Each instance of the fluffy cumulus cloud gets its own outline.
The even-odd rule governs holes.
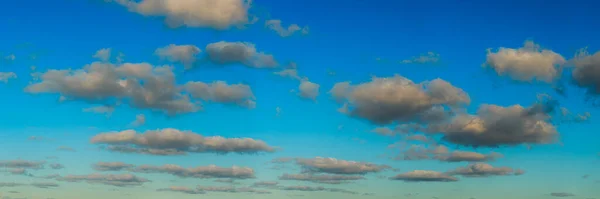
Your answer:
[[[184,88],[193,98],[200,99],[211,102],[236,105],[241,107],[250,108],[255,108],[256,104],[254,95],[249,85],[241,84],[228,84],[223,81],[216,81],[209,84],[201,82],[189,82],[184,85]]]
[[[234,166],[230,168],[220,167],[213,165],[191,168],[185,168],[178,165],[168,164],[167,165],[159,166],[142,165],[131,169],[132,172],[147,173],[165,173],[184,178],[220,178],[243,179],[248,179],[255,178],[255,173],[253,169],[245,167],[240,167]]]
[[[600,94],[600,51],[593,54],[589,54],[585,48],[579,52],[573,60],[574,67],[572,75],[574,84],[578,86],[587,89],[587,93],[592,95],[596,95]]]
[[[56,178],[56,180],[69,182],[85,182],[93,184],[101,184],[122,187],[141,186],[145,183],[150,181],[144,178],[140,177],[130,174],[91,174],[87,175],[69,175],[62,177]]]
[[[440,132],[443,134],[443,139],[455,144],[471,146],[485,146],[490,147],[504,145],[535,144],[546,144],[556,141],[558,134],[556,128],[551,122],[550,114],[554,109],[549,105],[539,103],[529,107],[523,107],[519,105],[515,105],[506,107],[485,104],[481,105],[475,115],[464,114],[460,114],[454,117],[447,123],[432,125],[425,131]]]
[[[166,66],[153,66],[147,63],[127,63],[116,65],[109,63],[94,62],[81,69],[73,70],[69,69],[65,70],[50,70],[40,75],[40,81],[29,85],[24,90],[32,94],[49,93],[60,94],[64,99],[71,100],[81,100],[91,102],[99,102],[114,101],[118,99],[124,99],[132,106],[136,108],[149,109],[164,112],[171,115],[181,113],[197,112],[199,109],[198,105],[190,101],[189,97],[180,93],[180,90],[175,83],[175,75],[172,71],[172,67]]]
[[[192,68],[196,61],[196,57],[201,51],[197,46],[191,45],[179,45],[172,44],[155,50],[155,54],[162,59],[165,59],[169,61],[183,64],[187,69]]]
[[[276,149],[268,145],[264,141],[247,138],[226,138],[218,136],[206,137],[190,131],[181,131],[177,129],[168,128],[159,130],[148,130],[143,133],[139,133],[134,130],[127,130],[119,132],[110,132],[98,134],[91,139],[91,143],[100,144],[117,147],[115,151],[135,153],[144,153],[149,152],[149,154],[160,155],[160,151],[170,152],[174,154],[189,152],[209,152],[225,154],[226,153],[239,153],[243,154],[265,152],[274,152]],[[158,154],[152,153],[153,150],[159,151]]]
[[[302,80],[300,83],[299,87],[299,91],[298,95],[303,98],[312,100],[316,100],[319,94],[320,85],[313,82],[311,82],[308,80]]]
[[[272,20],[268,20],[265,22],[265,26],[271,30],[277,33],[279,36],[284,37],[288,37],[293,35],[296,33],[300,33],[304,35],[309,34],[309,28],[308,26],[300,27],[300,26],[296,24],[292,24],[287,27],[287,28],[283,26],[281,20],[273,19]]]
[[[419,170],[415,170],[413,171],[397,175],[389,179],[394,180],[399,180],[407,182],[451,182],[458,181],[458,179],[449,175],[439,172],[433,171]]]
[[[248,10],[251,5],[251,0],[143,0],[139,1],[129,0],[112,0],[123,6],[127,7],[129,11],[137,13],[144,16],[158,16],[165,17],[165,23],[171,27],[179,27],[183,26],[192,27],[205,27],[223,30],[235,26],[240,26],[248,24]]]
[[[451,107],[456,107],[470,103],[470,96],[462,90],[441,79],[437,79],[420,83],[416,83],[406,78],[399,75],[385,78],[373,77],[372,81],[356,85],[353,85],[348,82],[342,82],[335,84],[330,93],[337,102],[343,103],[346,108],[347,113],[351,116],[362,118],[377,124],[388,124],[394,122],[416,122],[424,121],[440,118],[432,117],[432,114],[437,114],[439,110],[443,110],[442,106]]]
[[[352,181],[361,180],[365,178],[363,176],[351,175],[320,175],[308,173],[304,173],[306,174],[284,174],[278,178],[281,180],[285,180],[306,181],[315,183],[332,184],[339,184],[348,183]]]
[[[487,60],[485,65],[490,67],[499,75],[506,75],[513,79],[520,81],[529,81],[536,80],[546,82],[552,82],[560,76],[560,67],[567,62],[561,55],[550,50],[543,49],[532,41],[526,41],[523,47],[516,49],[500,47],[496,52],[489,50],[487,54]]]
[[[458,168],[454,170],[446,172],[450,175],[458,175],[466,177],[484,177],[495,176],[516,175],[520,175],[524,172],[521,170],[517,170],[507,167],[494,167],[491,165],[484,163],[472,163],[467,166]]]
[[[0,82],[7,83],[10,79],[14,79],[18,77],[17,76],[14,72],[0,72]]]
[[[316,157],[308,159],[302,158],[297,158],[296,163],[304,168],[306,172],[311,173],[319,173],[342,174],[352,174],[361,175],[363,174],[379,172],[391,168],[386,165],[380,165],[364,162],[348,161],[344,160],[340,160],[333,158],[328,158]]]
[[[231,42],[221,41],[214,43],[208,44],[206,47],[206,52],[208,60],[216,64],[220,65],[241,64],[253,68],[273,68],[279,66],[273,55],[272,55],[257,51],[254,44],[245,42]]]

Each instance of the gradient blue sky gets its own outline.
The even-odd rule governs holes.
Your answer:
[[[131,12],[119,5],[98,0],[20,0],[2,2],[0,8],[0,72],[14,72],[18,77],[0,85],[3,95],[0,99],[0,160],[43,160],[50,156],[58,156],[65,169],[57,171],[60,175],[94,173],[90,165],[99,161],[116,161],[139,165],[143,164],[160,165],[168,163],[186,166],[203,166],[211,164],[227,167],[234,165],[250,167],[256,170],[257,180],[277,180],[277,176],[288,171],[272,170],[265,164],[276,157],[327,157],[389,165],[399,170],[367,175],[367,179],[350,184],[338,185],[325,185],[290,181],[285,184],[335,187],[366,193],[375,193],[375,196],[347,195],[339,193],[276,191],[268,195],[255,195],[210,193],[200,197],[215,198],[295,198],[289,194],[301,194],[308,198],[404,198],[406,193],[419,194],[410,198],[483,198],[488,199],[521,198],[551,198],[550,193],[571,193],[582,199],[598,197],[600,137],[595,117],[600,111],[585,101],[585,90],[566,83],[568,98],[557,95],[550,85],[542,83],[518,83],[480,67],[486,60],[486,48],[519,48],[528,39],[569,59],[580,49],[586,47],[592,53],[600,50],[598,2],[589,1],[479,1],[457,0],[452,1],[316,0],[292,1],[255,0],[250,12],[259,16],[261,21],[244,29],[219,30],[191,27],[168,28],[161,17],[147,17]],[[339,107],[327,93],[336,82],[351,81],[356,84],[370,81],[372,76],[390,77],[397,73],[416,82],[441,78],[464,90],[472,98],[468,112],[475,112],[479,104],[514,105],[528,106],[536,102],[536,94],[547,93],[560,101],[561,105],[575,113],[590,112],[592,117],[588,122],[559,125],[560,143],[533,146],[530,150],[523,146],[475,149],[448,144],[450,148],[486,153],[493,150],[506,156],[489,164],[523,169],[527,172],[521,176],[500,176],[480,178],[463,178],[453,183],[408,183],[377,178],[415,170],[448,171],[468,163],[444,163],[431,160],[417,161],[390,160],[400,152],[386,148],[399,139],[369,132],[376,126],[364,120],[347,116],[336,111]],[[299,98],[291,89],[298,89],[299,82],[273,75],[273,71],[241,67],[201,68],[185,71],[182,65],[174,64],[178,83],[193,81],[211,82],[217,80],[250,85],[256,97],[257,107],[251,110],[212,103],[205,103],[204,111],[172,117],[159,113],[123,106],[117,107],[111,117],[81,111],[94,105],[79,101],[60,103],[56,94],[33,95],[23,91],[31,80],[31,65],[41,72],[51,69],[78,69],[96,60],[91,56],[99,49],[108,48],[124,54],[126,62],[146,62],[158,65],[171,63],[154,56],[155,49],[171,44],[191,44],[201,48],[218,41],[239,41],[255,43],[257,49],[273,55],[282,64],[292,61],[298,64],[298,72],[320,86],[320,94],[315,101]],[[140,131],[170,128],[193,131],[207,136],[246,137],[262,140],[283,150],[270,154],[240,155],[236,154],[218,155],[207,153],[170,157],[109,153],[89,143],[90,138],[101,132],[126,130],[132,128]],[[72,199],[77,198],[192,198],[197,196],[153,190],[174,185],[186,186],[215,185],[212,180],[184,179],[171,183],[172,175],[142,175],[154,181],[142,187],[120,188],[115,193],[110,186],[60,182],[60,187],[48,190],[25,187],[0,189],[0,193],[12,197]],[[310,34],[281,37],[264,27],[264,19],[281,19],[284,25],[295,24],[310,27]],[[440,61],[435,64],[400,64],[399,62],[428,52],[440,53]],[[32,182],[38,179],[1,173],[0,182]],[[138,127],[129,127],[137,114],[146,115],[146,123]],[[75,148],[77,152],[55,151],[60,145]],[[41,136],[51,139],[43,141],[28,141],[29,136]],[[55,171],[31,171],[36,175],[50,174]],[[280,116],[276,118],[276,106],[282,109]],[[19,194],[8,194],[9,190],[18,190]],[[14,54],[15,60],[3,59]],[[588,180],[581,177],[590,174]]]

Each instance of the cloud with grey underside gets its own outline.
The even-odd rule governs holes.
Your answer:
[[[226,138],[218,136],[203,136],[194,132],[178,130],[179,129],[165,128],[167,129],[149,130],[143,133],[132,130],[128,130],[117,132],[111,132],[101,133],[91,138],[90,142],[94,144],[105,146],[105,149],[116,152],[127,153],[137,153],[155,155],[181,155],[187,153],[212,153],[225,154],[230,153],[247,154],[251,154],[264,152],[268,153],[276,151],[276,147],[269,146],[265,141],[248,138]]]
[[[112,186],[123,187],[141,186],[145,183],[150,182],[148,179],[136,176],[132,174],[105,174],[93,173],[95,174],[81,175],[68,175],[55,178],[57,181],[72,182],[84,182],[92,184],[100,184]]]

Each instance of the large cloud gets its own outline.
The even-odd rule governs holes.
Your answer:
[[[539,45],[531,41],[526,41],[523,47],[516,49],[500,47],[497,52],[488,51],[486,65],[494,69],[497,74],[502,75],[507,75],[513,79],[520,81],[531,81],[535,79],[539,81],[551,82],[560,76],[560,66],[566,63],[565,59],[561,55],[546,49],[541,49]]]
[[[575,67],[572,74],[573,81],[577,86],[582,87],[587,89],[588,94],[595,95],[600,94],[600,50],[592,55],[591,55],[584,49],[582,49],[573,60],[574,65]]]
[[[178,27],[182,26],[193,27],[208,27],[221,30],[236,26],[244,25],[248,23],[248,9],[250,8],[251,0],[144,0],[140,1],[126,0],[112,0],[126,7],[132,12],[145,16],[161,16],[165,17],[165,23],[171,27]]]
[[[317,175],[308,173],[306,174],[284,174],[278,178],[281,180],[290,180],[303,181],[307,181],[315,183],[332,184],[340,184],[347,183],[351,181],[354,181],[364,179],[364,177],[362,176],[350,175]]]
[[[470,103],[470,99],[467,93],[460,89],[441,79],[437,79],[420,83],[415,83],[408,79],[398,75],[391,77],[383,78],[373,77],[372,81],[356,85],[351,85],[350,82],[341,82],[334,85],[330,92],[336,101],[340,103],[344,103],[347,108],[348,114],[352,116],[366,119],[376,124],[388,124],[395,121],[402,122],[424,121],[428,119],[431,112],[439,110],[441,106],[455,107]]]
[[[546,144],[556,141],[558,133],[555,127],[550,121],[550,114],[553,109],[550,105],[536,104],[527,108],[517,105],[505,107],[494,105],[482,104],[475,115],[459,114],[446,124],[442,124],[430,125],[428,131],[436,132],[440,132],[444,135],[443,139],[456,144],[472,146],[486,146],[490,147],[504,145],[535,144]]]
[[[208,101],[226,104],[232,104],[243,107],[250,108],[255,108],[256,102],[254,101],[255,97],[249,85],[241,84],[228,84],[223,81],[215,81],[214,83],[208,84],[201,82],[189,82],[184,85],[184,89],[194,98],[203,99],[201,100]]]
[[[140,186],[147,182],[151,182],[149,180],[130,174],[91,174],[87,175],[69,175],[62,177],[55,178],[60,181],[75,182],[84,182],[96,184],[102,184],[121,187],[136,186]]]
[[[352,161],[340,160],[333,158],[327,158],[317,157],[309,159],[301,158],[296,159],[296,163],[304,168],[308,172],[315,172],[337,174],[363,174],[379,172],[390,168],[386,165],[378,165],[370,163]]]
[[[255,68],[273,68],[279,66],[273,55],[262,53],[264,52],[258,52],[254,45],[255,44],[244,42],[231,42],[221,41],[214,43],[208,44],[206,47],[206,52],[209,60],[214,63],[221,65],[238,64],[242,64],[248,67]]]
[[[239,167],[235,166],[230,168],[219,167],[215,165],[203,166],[205,167],[185,168],[178,165],[168,164],[161,166],[156,166],[142,165],[131,169],[132,172],[149,173],[167,173],[176,176],[186,178],[223,178],[242,179],[246,179],[255,178],[255,174],[253,169],[245,167]]]
[[[248,153],[269,152],[273,152],[276,150],[261,140],[256,140],[249,138],[226,138],[218,136],[208,137],[189,131],[181,131],[177,129],[167,128],[159,130],[149,130],[143,133],[139,133],[134,130],[127,130],[119,132],[110,132],[98,134],[91,139],[91,143],[98,144],[105,144],[111,146],[120,147],[124,146],[132,152],[138,152],[142,153],[151,149],[172,152],[200,152],[229,153],[239,153],[244,154]]]
[[[458,181],[458,179],[456,178],[443,173],[433,171],[419,170],[415,170],[413,171],[397,175],[389,179],[394,180],[399,180],[409,182],[449,182]]]
[[[196,57],[201,51],[197,46],[191,45],[180,45],[170,44],[170,45],[156,49],[155,54],[162,59],[167,59],[168,61],[175,62],[183,64],[187,68],[192,68],[196,61]]]
[[[472,163],[465,167],[461,167],[451,171],[448,171],[447,174],[452,175],[459,175],[467,177],[484,177],[493,176],[514,175],[518,175],[522,174],[523,170],[515,170],[511,168],[507,167],[494,167],[491,165],[484,163]]]
[[[166,66],[153,66],[147,63],[127,63],[116,65],[109,63],[94,62],[94,63],[87,65],[82,69],[73,70],[69,69],[65,70],[50,70],[41,74],[41,81],[30,85],[25,88],[25,91],[33,94],[46,93],[53,93],[60,94],[63,98],[73,100],[82,100],[90,102],[100,102],[113,101],[121,99],[127,100],[131,106],[138,108],[155,110],[164,112],[168,114],[173,114],[195,112],[200,109],[196,104],[190,101],[189,97],[180,93],[180,90],[175,83],[175,75],[172,71],[172,67]]]

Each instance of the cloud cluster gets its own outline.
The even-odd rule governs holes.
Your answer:
[[[449,175],[442,173],[434,171],[420,170],[415,170],[413,171],[397,175],[389,179],[394,180],[399,180],[407,182],[451,182],[458,181],[458,179]]]
[[[14,72],[0,72],[0,82],[7,83],[10,79],[14,79],[18,77],[17,76]]]
[[[469,95],[462,90],[441,79],[437,79],[420,83],[415,83],[408,79],[399,75],[394,75],[396,76],[383,78],[375,77],[369,82],[351,86],[350,82],[342,82],[335,84],[330,93],[338,103],[343,103],[347,114],[351,116],[362,118],[376,124],[388,124],[394,122],[425,122],[432,118],[431,114],[437,114],[442,106],[452,107],[456,107],[470,103]]]
[[[275,59],[273,55],[267,54],[262,52],[258,52],[254,44],[245,42],[233,42],[219,41],[219,42],[208,44],[206,47],[206,52],[208,60],[216,64],[220,65],[241,64],[253,68],[274,68],[278,66],[278,63]]]
[[[400,160],[427,160],[431,159],[438,160],[444,162],[480,162],[493,161],[504,156],[500,153],[492,152],[488,154],[484,154],[476,152],[456,150],[451,152],[446,146],[442,145],[431,145],[427,147],[423,145],[412,145],[406,149],[398,156],[393,159]]]
[[[201,51],[197,46],[193,45],[180,45],[170,44],[170,45],[156,49],[154,54],[163,59],[165,59],[169,61],[183,64],[185,68],[192,68],[196,61],[196,57]]]
[[[255,97],[249,85],[241,84],[228,84],[223,81],[216,81],[209,84],[202,82],[189,82],[184,85],[185,91],[189,93],[193,98],[200,99],[207,101],[225,104],[231,104],[247,108],[255,108],[256,102],[254,101]]]
[[[130,174],[91,174],[87,175],[69,175],[62,177],[55,178],[56,180],[69,182],[85,182],[93,184],[102,184],[121,187],[137,186],[141,186],[145,183],[150,181],[144,178],[138,177],[134,175]]]
[[[185,168],[178,165],[168,164],[161,166],[140,165],[129,170],[133,172],[146,173],[165,173],[184,178],[221,178],[242,179],[246,179],[255,178],[255,174],[253,169],[245,167],[240,167],[234,166],[230,168],[219,167],[215,165],[203,166],[205,167]]]
[[[508,167],[494,167],[491,165],[484,163],[472,163],[465,167],[461,167],[451,171],[448,171],[447,174],[452,175],[458,175],[466,177],[484,177],[495,176],[516,175],[521,175],[524,171],[520,170],[516,170]]]
[[[248,10],[251,5],[251,0],[144,0],[140,1],[126,0],[112,0],[129,9],[129,11],[137,13],[144,16],[158,16],[165,17],[165,23],[171,27],[179,27],[183,26],[192,27],[207,27],[220,30],[224,30],[234,26],[241,26],[248,23]]]
[[[532,41],[526,41],[523,47],[516,49],[500,47],[495,53],[488,49],[486,65],[492,68],[499,75],[506,75],[513,79],[520,81],[529,81],[536,80],[546,82],[552,82],[560,76],[561,69],[560,67],[566,63],[566,60],[559,54],[547,49],[543,49],[537,44]]]
[[[150,130],[140,133],[134,130],[127,130],[119,132],[110,132],[98,134],[91,139],[91,143],[112,146],[111,150],[122,152],[155,154],[159,155],[164,153],[165,155],[186,153],[187,152],[199,153],[204,152],[209,152],[225,154],[226,153],[238,153],[243,154],[265,152],[274,152],[276,149],[268,145],[264,141],[247,138],[226,138],[218,136],[206,137],[190,131],[182,131],[177,129],[168,128],[157,130]]]
[[[363,174],[379,172],[391,168],[386,165],[378,165],[370,163],[352,161],[340,160],[333,158],[328,158],[316,157],[308,159],[302,158],[297,158],[296,163],[304,168],[306,172],[311,173],[319,173],[342,174],[350,174],[363,175]]]
[[[273,19],[272,20],[268,20],[265,22],[265,26],[271,30],[277,33],[279,36],[284,37],[288,37],[293,35],[298,32],[299,32],[304,35],[309,34],[309,27],[307,26],[301,28],[300,26],[296,24],[292,24],[285,28],[282,24],[281,20]]]
[[[596,95],[600,94],[600,51],[593,54],[589,54],[585,48],[579,52],[573,60],[574,65],[574,69],[572,75],[573,80],[574,84],[580,87],[587,89],[587,93],[592,95]]]

